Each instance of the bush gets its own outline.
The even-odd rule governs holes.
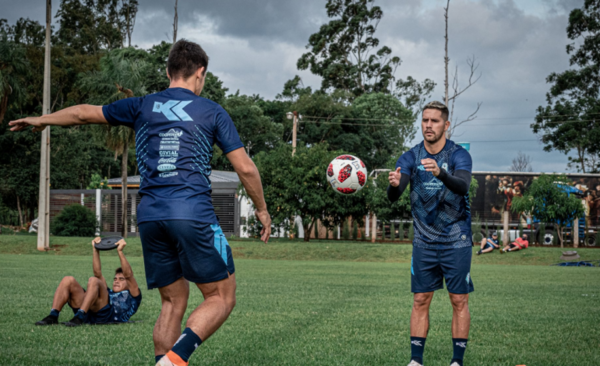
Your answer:
[[[353,220],[353,224],[352,237],[353,240],[357,240],[358,238],[358,225],[356,221],[357,220]]]
[[[343,225],[342,238],[345,240],[349,240],[350,238],[350,231],[349,227],[348,222],[349,221],[345,220]]]
[[[414,227],[413,223],[409,223],[408,235],[408,239],[412,242],[414,239]]]
[[[390,224],[390,237],[391,241],[394,241],[396,236],[395,235],[395,225],[394,221],[391,221]]]
[[[315,220],[314,225],[314,233],[315,239],[319,239],[319,233],[318,222],[319,221]]]
[[[366,241],[367,240],[366,236],[365,231],[364,229],[361,229],[361,239],[362,241]]]
[[[95,213],[89,209],[79,204],[74,204],[65,207],[53,221],[51,227],[52,234],[58,236],[79,236],[83,237],[88,236],[94,236],[98,225]]]

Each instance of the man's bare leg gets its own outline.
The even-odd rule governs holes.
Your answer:
[[[159,288],[162,304],[162,308],[154,328],[153,335],[155,350],[155,356],[165,355],[171,349],[181,334],[181,323],[187,307],[189,292],[189,282],[182,277],[182,278],[167,286]]]
[[[423,364],[423,355],[425,343],[429,328],[429,309],[433,296],[434,292],[428,292],[426,293],[414,293],[414,297],[410,323],[411,351],[411,361],[414,361],[420,364]]]
[[[449,293],[450,298],[453,309],[452,326],[452,333],[454,354],[451,364],[455,362],[461,366],[467,344],[470,326],[470,314],[468,304],[469,294],[455,294]]]
[[[215,282],[202,284],[196,284],[201,291],[204,297],[204,301],[192,312],[186,323],[186,328],[175,344],[167,354],[170,363],[160,361],[156,364],[177,365],[187,365],[190,356],[200,344],[211,336],[227,319],[234,307],[236,302],[235,293],[236,288],[235,275],[232,274],[226,279]]]
[[[86,313],[91,310],[91,311],[96,312],[100,310],[109,303],[109,298],[107,286],[105,282],[101,280],[96,277],[90,277],[88,281],[88,285],[87,290],[85,293],[84,299],[79,309]]]
[[[49,315],[43,319],[35,323],[37,325],[49,325],[58,324],[58,318],[62,309],[67,302],[74,309],[78,309],[83,301],[85,294],[85,292],[79,283],[71,276],[67,276],[62,279],[55,292],[52,305],[52,308]]]
[[[480,244],[480,249],[483,250],[485,245],[487,241],[487,239],[486,238],[482,239],[482,240]]]
[[[74,309],[80,308],[84,298],[85,292],[81,285],[77,282],[75,278],[71,276],[65,276],[61,281],[55,292],[53,301],[52,308],[60,312],[65,304],[69,303]]]

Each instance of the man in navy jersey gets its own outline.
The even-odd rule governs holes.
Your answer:
[[[470,324],[470,315],[468,307],[469,293],[474,290],[470,274],[472,250],[471,219],[468,194],[471,180],[472,161],[470,155],[464,148],[447,139],[445,135],[450,125],[447,106],[439,102],[431,102],[424,107],[421,124],[424,140],[399,158],[396,165],[396,170],[389,174],[388,196],[391,202],[396,202],[410,183],[411,208],[414,224],[413,256],[411,262],[411,291],[415,294],[411,317],[411,361],[408,366],[423,366],[423,353],[429,326],[429,308],[435,290],[442,289],[445,280],[453,309],[452,334],[454,353],[450,362],[451,366],[463,366],[463,359],[467,344]]]
[[[137,311],[141,303],[142,296],[132,270],[123,252],[126,242],[122,239],[116,243],[121,265],[115,272],[112,289],[108,287],[106,280],[103,276],[101,269],[100,255],[94,244],[99,243],[101,238],[97,237],[92,241],[93,253],[93,270],[94,276],[89,278],[86,290],[71,276],[64,276],[55,292],[51,311],[49,315],[35,324],[41,326],[58,324],[58,316],[66,303],[73,309],[74,317],[64,324],[73,327],[85,324],[102,324],[127,322]]]
[[[48,125],[66,126],[85,124],[106,124],[126,126],[136,130],[136,155],[141,178],[140,193],[141,199],[137,212],[138,224],[142,241],[148,289],[159,288],[162,302],[162,308],[153,333],[157,365],[186,365],[193,351],[224,323],[235,305],[235,270],[230,247],[220,227],[211,201],[211,162],[214,143],[220,148],[229,160],[257,209],[255,213],[262,224],[261,239],[266,243],[271,233],[271,221],[264,198],[259,172],[247,154],[231,119],[224,109],[216,103],[199,96],[204,85],[209,58],[199,45],[182,39],[172,46],[167,63],[167,73],[171,85],[164,91],[143,97],[123,99],[103,107],[85,105],[75,106],[41,117],[30,117],[10,122],[13,132],[33,125],[33,131],[41,131]],[[195,283],[204,296],[204,300],[188,318],[185,331],[181,332],[181,321],[186,310],[189,293],[188,281]]]

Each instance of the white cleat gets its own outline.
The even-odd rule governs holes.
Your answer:
[[[460,366],[457,362],[453,362],[450,366]]]
[[[423,366],[423,365],[413,360],[406,366]]]
[[[177,366],[173,363],[172,363],[170,359],[165,355],[157,362],[155,366]]]

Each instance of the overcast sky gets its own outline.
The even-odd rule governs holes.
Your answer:
[[[569,67],[565,46],[569,41],[566,36],[569,11],[584,4],[582,0],[452,0],[450,7],[449,50],[452,71],[458,66],[460,83],[465,83],[468,73],[467,58],[474,55],[479,63],[480,81],[457,100],[455,117],[467,117],[475,108],[478,102],[482,103],[477,120],[458,127],[453,141],[470,142],[475,171],[506,171],[519,150],[532,157],[534,171],[566,172],[567,156],[557,152],[547,153],[530,128],[537,107],[545,104],[545,95],[549,87],[545,80],[550,73],[563,71]],[[324,0],[237,0],[203,1],[181,0],[179,4],[179,21],[178,38],[185,38],[200,43],[210,56],[209,69],[222,80],[231,93],[238,90],[243,94],[258,94],[270,100],[281,91],[284,83],[296,75],[301,76],[305,85],[319,87],[320,79],[309,72],[296,70],[296,61],[305,51],[309,36],[327,21]],[[412,76],[418,80],[429,78],[438,83],[433,99],[443,100],[444,56],[444,27],[443,8],[446,2],[439,0],[376,0],[384,14],[376,33],[381,45],[387,45],[403,61],[397,72],[398,77]],[[146,49],[163,40],[172,40],[173,0],[141,0],[133,37],[133,44]],[[43,0],[0,0],[0,18],[6,18],[11,25],[21,16],[44,22],[45,10]],[[58,9],[59,1],[53,0],[53,13]],[[422,139],[419,131],[413,144]]]

